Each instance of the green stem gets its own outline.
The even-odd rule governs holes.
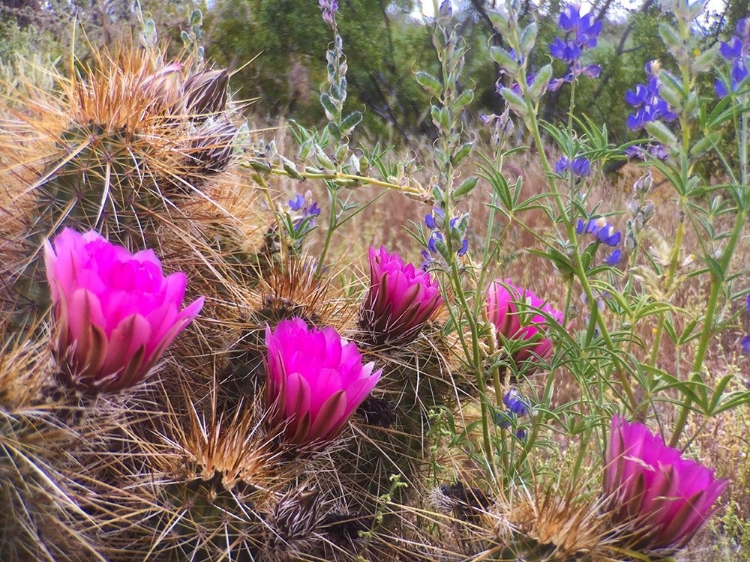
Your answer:
[[[333,235],[337,228],[337,207],[338,197],[337,199],[335,188],[328,186],[329,198],[330,206],[329,223],[323,248],[319,257],[314,277],[319,278],[322,274],[325,262],[325,258],[329,249]]]
[[[319,179],[343,182],[362,183],[394,190],[407,194],[417,195],[421,198],[425,197],[425,193],[423,189],[408,186],[404,186],[369,177],[339,172],[323,173],[324,172],[317,173],[303,172],[299,171],[298,175],[306,179]],[[269,172],[270,174],[291,177],[291,174],[282,168],[272,168]]]
[[[705,315],[704,325],[696,354],[692,366],[691,374],[700,373],[709,344],[713,336],[714,318],[718,301],[723,285],[723,280],[729,267],[734,250],[743,229],[746,216],[744,212],[738,214],[729,242],[720,262],[722,278],[712,277],[710,292]],[[675,429],[670,442],[670,446],[676,447],[686,424],[692,402],[688,394],[683,402],[675,425]]]
[[[664,293],[668,295],[672,289],[672,285],[679,261],[680,250],[685,232],[684,219],[679,222],[671,257],[669,269],[664,284]],[[665,323],[666,312],[660,312],[654,342],[650,359],[650,366],[656,366]]]

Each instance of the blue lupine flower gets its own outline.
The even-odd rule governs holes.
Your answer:
[[[582,52],[580,47],[573,41],[564,41],[557,37],[550,45],[550,52],[553,57],[568,63],[571,64],[580,58]]]
[[[527,434],[526,430],[521,428],[517,430],[515,434],[518,439],[522,441],[526,439]]]
[[[312,200],[312,195],[309,191],[304,195],[297,193],[294,198],[288,201],[289,208],[293,211],[301,212],[301,216],[295,223],[295,231],[298,231],[307,220],[306,224],[309,229],[315,226],[315,222],[314,217],[321,215],[321,210],[317,203]]]
[[[605,226],[599,228],[597,235],[597,239],[601,242],[609,246],[613,247],[617,246],[620,242],[622,237],[621,232],[615,231],[613,226],[605,223]]]
[[[647,84],[637,84],[634,90],[628,90],[625,95],[625,101],[635,109],[635,113],[628,115],[627,124],[632,131],[642,128],[646,123],[659,120],[667,122],[675,120],[677,116],[659,93],[659,85],[657,76],[658,66],[652,61],[646,64],[646,72],[649,77]]]
[[[743,46],[743,42],[738,37],[734,36],[727,42],[722,42],[720,49],[721,56],[729,61],[734,61],[742,56]]]
[[[598,241],[612,247],[616,246],[620,243],[622,236],[621,232],[615,230],[613,226],[608,223],[603,217],[598,219],[593,219],[584,222],[582,219],[578,219],[576,227],[576,233],[580,235],[586,233],[596,237]]]
[[[574,158],[571,162],[567,157],[563,156],[555,163],[555,173],[562,174],[570,170],[574,177],[578,177],[580,178],[588,176],[591,171],[590,161],[584,157]]]
[[[435,206],[431,214],[425,215],[425,224],[432,231],[427,243],[427,248],[431,254],[439,254],[440,251],[437,246],[438,242],[443,242],[443,235],[437,229],[443,228],[445,224],[445,211],[440,207]],[[448,223],[451,230],[455,232],[459,225],[462,217],[452,217]],[[468,250],[468,239],[463,239],[461,247],[456,252],[459,257],[465,255]],[[430,266],[434,261],[424,250],[422,255],[426,258],[422,265],[424,270]]]
[[[518,96],[522,96],[523,94],[521,86],[517,81],[509,89]],[[526,79],[527,87],[530,87],[533,83],[535,79],[536,75],[535,73],[529,73]],[[504,87],[501,82],[501,81],[498,81],[495,86],[496,91],[499,95]]]
[[[746,64],[743,59],[739,59],[732,64],[732,69],[730,73],[730,84],[732,92],[738,92],[740,85],[750,74]],[[723,80],[717,79],[714,86],[716,94],[719,98],[723,98],[729,95],[729,90]]]
[[[594,14],[590,12],[582,16],[580,14],[580,8],[573,6],[569,6],[568,9],[560,14],[559,23],[560,29],[566,32],[573,32],[580,45],[585,48],[591,48],[596,46],[597,38],[602,29],[602,22],[594,19]]]
[[[288,201],[289,206],[291,210],[298,211],[305,206],[305,197],[301,194],[297,193],[294,199]]]
[[[461,248],[457,251],[457,255],[460,257],[465,255],[468,251],[469,246],[468,244],[468,240],[464,238]]]
[[[338,11],[339,5],[338,0],[319,0],[319,5],[322,11],[322,16],[324,21],[329,24],[333,24],[334,14]]]
[[[441,228],[443,225],[445,214],[444,210],[441,207],[437,206],[433,208],[432,213],[425,216],[425,224],[430,230],[434,230],[436,228]]]
[[[594,15],[590,12],[581,16],[579,7],[569,6],[560,16],[558,26],[569,36],[565,39],[557,38],[550,43],[550,53],[552,57],[568,63],[570,67],[570,71],[565,77],[552,80],[548,86],[548,90],[554,91],[560,88],[565,82],[571,82],[581,76],[595,78],[599,76],[601,69],[598,65],[581,65],[579,60],[585,50],[595,47],[597,43],[597,38],[602,29],[602,22],[594,20]]]
[[[510,412],[516,415],[521,416],[528,414],[528,405],[524,398],[520,395],[516,389],[511,389],[503,396],[503,402]]]
[[[726,42],[722,42],[720,49],[720,53],[725,60],[731,63],[731,68],[728,85],[721,80],[716,80],[715,85],[715,90],[718,96],[722,98],[727,96],[730,92],[735,92],[739,90],[740,85],[750,74],[748,67],[750,63],[750,18],[744,18],[738,22],[736,29],[737,35],[732,37]]]
[[[589,175],[591,171],[591,165],[589,160],[585,158],[581,157],[574,159],[571,165],[571,170],[574,176],[581,177],[585,177]]]
[[[611,253],[603,260],[605,264],[610,266],[614,266],[618,264],[621,260],[622,254],[620,249],[616,249]]]
[[[421,269],[426,272],[432,265],[434,260],[432,259],[431,255],[428,250],[424,249],[420,252],[423,259],[421,265]]]

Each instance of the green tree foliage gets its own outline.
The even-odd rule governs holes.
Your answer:
[[[219,63],[235,69],[257,56],[256,60],[233,76],[233,85],[246,98],[259,98],[259,109],[270,113],[322,118],[317,99],[320,84],[325,80],[325,62],[320,55],[323,46],[331,41],[330,30],[323,22],[317,2],[301,2],[297,0],[226,0],[211,12],[209,55]],[[348,57],[349,102],[367,107],[366,118],[370,127],[387,122],[404,132],[403,124],[420,122],[420,108],[424,106],[423,94],[412,78],[412,70],[416,61],[430,60],[433,54],[429,29],[409,22],[412,2],[391,3],[379,0],[344,0],[337,19]]]

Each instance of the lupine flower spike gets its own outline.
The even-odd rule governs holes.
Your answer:
[[[127,248],[112,244],[94,231],[81,234],[66,227],[54,240],[54,245],[45,242],[45,264],[58,331],[55,353],[63,364],[61,376],[64,383],[87,392],[115,392],[131,387],[146,378],[151,368],[175,338],[200,312],[204,299],[200,298],[180,311],[187,283],[186,275],[180,272],[164,277],[160,261],[151,249],[131,255]]]
[[[370,273],[371,283],[360,312],[360,327],[371,335],[375,343],[395,342],[404,343],[415,339],[425,322],[431,318],[443,301],[437,281],[432,279],[429,274],[416,268],[411,264],[406,264],[397,253],[390,254],[382,247],[376,251],[372,246],[369,250]]]
[[[530,291],[518,287],[507,280],[495,280],[489,288],[487,299],[487,307],[488,317],[498,333],[503,335],[507,340],[523,340],[529,343],[513,353],[513,359],[518,364],[527,360],[532,360],[537,356],[543,359],[549,358],[553,352],[552,342],[545,335],[545,328],[548,324],[547,318],[538,312],[519,313],[517,302],[526,302],[531,308],[540,310],[550,316],[559,323],[563,323],[563,314],[555,309]]]
[[[571,83],[580,76],[586,76],[592,78],[597,78],[601,71],[600,66],[595,64],[587,65],[581,65],[580,59],[584,51],[597,46],[597,39],[602,29],[602,22],[595,19],[593,12],[581,15],[579,7],[571,6],[559,15],[559,29],[567,34],[566,39],[556,38],[550,45],[550,52],[552,57],[570,64],[569,72],[565,77],[552,80],[549,85],[548,90],[558,90],[566,82]]]
[[[659,83],[657,75],[659,70],[659,61],[650,61],[645,67],[648,80],[647,84],[637,84],[635,89],[626,91],[625,101],[635,109],[635,113],[628,115],[627,124],[631,131],[641,129],[647,122],[660,121],[669,122],[675,120],[677,116],[672,109],[659,93]]]
[[[266,401],[271,413],[271,422],[277,426],[282,426],[287,443],[323,448],[339,434],[354,411],[369,394],[380,378],[382,369],[373,373],[373,362],[363,365],[361,355],[355,343],[343,340],[333,328],[311,328],[300,318],[279,322],[273,331],[267,326],[266,333],[267,353],[265,359],[267,376],[266,391]]]
[[[717,480],[711,470],[694,461],[682,458],[680,450],[666,446],[660,436],[652,434],[646,426],[637,422],[629,423],[621,416],[615,415],[612,421],[612,431],[606,457],[604,480],[604,493],[608,497],[613,523],[621,526],[629,549],[639,551],[653,551],[672,553],[685,546],[715,511],[713,504],[727,486],[727,480]]]

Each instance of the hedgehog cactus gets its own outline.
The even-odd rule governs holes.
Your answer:
[[[155,69],[145,55],[129,55],[119,62],[100,57],[97,65],[86,77],[63,83],[65,95],[58,110],[59,133],[47,133],[55,148],[45,155],[46,167],[33,187],[38,194],[38,217],[43,218],[48,232],[64,225],[80,228],[98,228],[124,242],[141,239],[154,224],[155,215],[166,210],[179,196],[200,188],[200,178],[226,169],[236,128],[228,117],[226,72],[202,73],[190,77],[183,83],[180,64],[173,63]],[[212,122],[205,122],[205,113],[193,113],[197,110],[211,109]],[[39,118],[50,117],[40,112]]]
[[[210,71],[183,78],[185,66],[175,63],[159,66],[144,52],[127,50],[118,56],[96,53],[93,66],[86,73],[75,73],[72,79],[57,76],[59,91],[39,95],[41,99],[27,99],[24,115],[4,132],[0,145],[15,148],[8,154],[10,165],[0,173],[10,182],[10,199],[0,211],[9,217],[4,234],[16,240],[17,248],[9,248],[3,277],[10,277],[11,295],[5,297],[20,316],[18,324],[25,324],[48,306],[47,294],[38,286],[40,249],[44,241],[66,226],[83,231],[93,229],[132,249],[155,244],[160,226],[174,223],[173,216],[191,196],[204,188],[205,180],[227,169],[231,160],[237,127],[232,122],[234,111],[228,99],[226,71]]]
[[[46,338],[21,340],[17,334],[5,338],[7,343],[0,347],[0,530],[0,560],[14,561],[35,560],[90,560],[94,549],[96,523],[88,513],[97,501],[93,491],[102,484],[96,475],[86,470],[84,459],[92,458],[107,464],[109,440],[115,427],[125,427],[121,409],[107,406],[96,408],[70,400],[71,396],[54,392],[54,362],[48,351]],[[7,326],[0,325],[0,335],[6,335]],[[81,473],[86,474],[85,481],[80,478]]]

